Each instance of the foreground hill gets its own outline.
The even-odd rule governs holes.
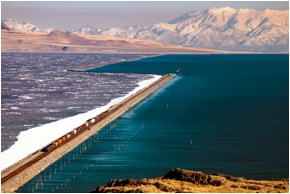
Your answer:
[[[289,179],[259,181],[253,180],[248,180],[244,178],[240,177],[236,178],[234,177],[221,174],[208,175],[201,172],[179,169],[171,169],[164,177],[152,179],[132,180],[129,179],[125,180],[110,180],[106,186],[101,186],[90,192],[107,193],[123,193],[127,192],[140,193],[149,193],[168,192],[172,193],[176,192],[181,193],[187,192],[194,193],[198,192],[199,193],[209,192],[218,193],[222,192],[231,193],[233,192],[238,193],[254,193],[259,192],[265,193],[269,192],[274,193],[278,193],[282,192],[284,193],[289,192]]]
[[[181,53],[208,53],[219,52],[211,49],[197,49],[186,47],[164,44],[152,41],[144,40],[138,40],[126,38],[119,38],[98,36],[82,35],[77,34],[69,32],[62,32],[54,30],[49,33],[28,33],[12,31],[3,23],[3,27],[1,31],[1,48],[2,52],[83,52],[90,53],[88,52],[109,53]]]

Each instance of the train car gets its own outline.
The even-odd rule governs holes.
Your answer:
[[[99,117],[101,119],[103,119],[105,115],[104,112],[100,114]]]
[[[84,124],[86,128],[89,127],[89,122],[87,122]]]
[[[55,141],[53,144],[53,147],[57,147],[59,143],[57,142],[59,141]]]
[[[89,121],[91,122],[89,123],[94,124],[96,120],[94,118]]]
[[[46,152],[50,151],[53,147],[53,144],[50,144],[41,150],[42,152]]]
[[[84,130],[86,127],[84,123],[83,126],[82,124],[79,128],[78,126],[78,130],[77,128],[78,132]]]

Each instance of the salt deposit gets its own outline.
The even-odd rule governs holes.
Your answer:
[[[32,128],[26,131],[21,132],[17,138],[18,139],[9,149],[2,152],[1,155],[1,171],[12,165],[27,156],[32,154],[37,151],[41,149],[55,140],[76,128],[84,123],[89,119],[94,117],[105,111],[110,107],[122,101],[128,97],[149,85],[160,78],[162,76],[154,75],[153,78],[139,82],[138,87],[133,90],[126,95],[122,97],[116,98],[112,100],[106,105],[92,110],[87,112],[70,117],[50,123],[37,127]]]

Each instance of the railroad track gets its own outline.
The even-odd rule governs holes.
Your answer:
[[[27,159],[28,160],[36,154],[40,154],[41,155],[37,156],[29,161],[18,167],[15,167],[16,169],[6,175],[4,175],[1,179],[1,184],[5,183],[6,182],[27,168],[31,166],[45,157],[57,149],[69,142],[83,133],[88,130],[90,130],[90,126],[91,127],[97,124],[112,114],[116,112],[124,106],[131,101],[136,98],[140,98],[143,94],[149,91],[153,88],[158,86],[159,83],[160,85],[162,81],[166,79],[170,79],[175,75],[173,74],[168,74],[163,76],[155,82],[151,84],[142,90],[139,91],[130,97],[119,103],[111,107],[106,111],[95,117],[93,125],[88,126],[85,128],[83,128],[76,133],[75,134],[71,133],[71,137],[62,142],[56,147],[51,148],[49,151],[45,152],[40,151],[40,150]],[[75,128],[78,129],[85,125],[84,124],[82,126]]]
[[[1,177],[1,184],[2,184],[10,179],[25,169],[29,167],[34,164],[40,160],[45,157],[56,149],[57,149],[64,145],[70,141],[72,140],[79,135],[85,131],[81,131],[81,132],[74,135],[71,135],[73,136],[62,143],[57,147],[53,148],[47,152],[44,152],[38,151],[42,153],[41,154],[35,158],[19,167],[5,176],[3,177]]]

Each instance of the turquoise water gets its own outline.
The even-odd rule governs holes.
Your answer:
[[[149,97],[100,131],[95,135],[53,164],[18,190],[18,192],[87,192],[113,178],[131,178],[156,177],[164,175],[172,168],[176,167],[202,171],[208,173],[220,173],[256,179],[289,178],[289,72],[289,55],[168,55],[115,64],[95,69],[89,71],[105,72],[155,73],[160,74],[176,72],[178,76],[169,84]]]

